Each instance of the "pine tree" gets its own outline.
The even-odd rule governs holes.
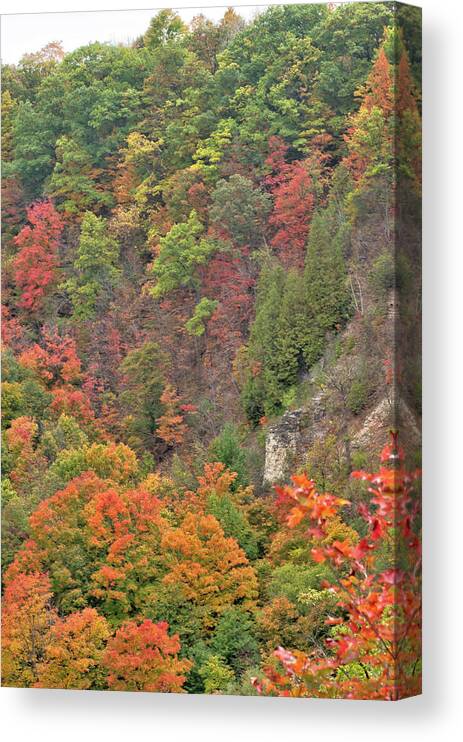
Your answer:
[[[307,309],[304,291],[304,284],[302,275],[297,270],[292,270],[287,275],[284,287],[275,334],[276,354],[273,360],[276,375],[280,383],[286,388],[294,384],[297,380],[298,373],[301,368],[302,360],[302,351],[304,335],[307,331]]]
[[[285,274],[282,267],[269,265],[262,269],[258,285],[256,305],[256,317],[251,329],[247,355],[247,368],[246,379],[242,393],[242,402],[248,418],[256,424],[262,416],[278,411],[281,397],[281,390],[275,371],[275,358],[278,351],[276,341],[276,329],[278,321],[285,280]]]
[[[343,229],[337,229],[333,216],[334,206],[326,210],[315,214],[308,243],[307,255],[304,273],[305,300],[307,308],[306,331],[304,335],[302,351],[308,368],[319,359],[323,352],[327,333],[339,328],[348,316],[350,303],[346,283],[346,270],[342,250]]]

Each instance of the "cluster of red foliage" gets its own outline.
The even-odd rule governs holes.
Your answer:
[[[338,599],[339,614],[327,620],[335,628],[320,651],[311,654],[279,648],[275,653],[283,670],[269,669],[263,682],[253,681],[260,692],[272,695],[395,700],[420,693],[421,677],[419,666],[421,651],[421,592],[420,577],[421,555],[419,532],[419,499],[413,490],[413,484],[420,473],[408,473],[403,467],[403,455],[393,434],[391,445],[384,447],[381,459],[383,465],[377,473],[354,472],[353,477],[369,483],[370,502],[359,506],[359,513],[366,525],[366,534],[356,545],[347,539],[326,544],[330,523],[347,501],[329,494],[317,494],[314,483],[304,475],[292,478],[295,485],[278,490],[283,502],[296,502],[286,517],[291,528],[307,519],[311,525],[307,533],[313,541],[312,557],[315,562],[328,562],[337,578],[326,586]],[[392,544],[393,563],[385,564],[385,544]]]
[[[286,162],[288,147],[279,137],[271,137],[269,141],[270,153],[265,163],[270,172],[265,181],[274,199],[274,209],[269,220],[270,225],[276,230],[271,242],[284,266],[303,268],[310,221],[314,205],[313,183],[304,161]]]
[[[181,692],[185,677],[192,664],[189,660],[177,658],[180,643],[178,635],[169,636],[167,622],[154,623],[146,618],[140,625],[135,621],[126,622],[110,640],[103,658],[103,662],[109,671],[108,682],[109,688],[113,690],[164,692]]]
[[[21,365],[32,370],[46,383],[54,382],[73,383],[81,379],[81,362],[78,356],[75,340],[69,336],[61,336],[55,328],[42,327],[42,345],[35,343],[22,353],[19,358]]]
[[[41,201],[31,205],[26,213],[29,224],[23,227],[16,237],[14,241],[19,250],[14,262],[14,279],[22,294],[18,303],[21,307],[37,313],[42,307],[45,297],[50,293],[56,282],[57,278],[59,241],[63,230],[63,224],[51,201]]]
[[[218,384],[228,377],[237,350],[244,342],[252,315],[254,302],[253,293],[255,281],[247,262],[250,250],[242,248],[239,255],[232,253],[218,253],[212,257],[205,270],[203,280],[203,291],[206,296],[219,302],[207,324],[206,349],[204,364],[210,371],[212,381]]]

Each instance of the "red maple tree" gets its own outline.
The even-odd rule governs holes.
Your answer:
[[[56,283],[57,278],[59,241],[63,230],[63,224],[51,201],[40,201],[31,205],[27,212],[28,224],[21,229],[14,241],[19,250],[14,262],[14,279],[21,292],[18,304],[22,307],[31,311],[36,312],[42,309],[45,298],[51,291]]]

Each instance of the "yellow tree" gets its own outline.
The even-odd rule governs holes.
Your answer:
[[[63,618],[58,619],[51,628],[44,654],[44,659],[38,667],[38,679],[34,686],[45,688],[102,689],[106,686],[106,670],[99,664],[110,633],[106,620],[92,608],[87,608]]]

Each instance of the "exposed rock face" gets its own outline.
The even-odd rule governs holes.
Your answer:
[[[308,407],[285,413],[278,422],[269,428],[266,439],[263,485],[267,487],[287,480],[289,475],[302,463],[307,450],[316,438],[325,434],[328,420],[325,416],[323,393],[314,396]],[[362,449],[374,455],[381,449],[388,438],[388,433],[391,428],[399,428],[400,441],[410,452],[415,447],[419,447],[421,438],[419,423],[411,410],[402,399],[395,408],[390,399],[384,398],[365,416],[360,428],[356,425],[356,433],[350,427],[350,441],[353,449]]]
[[[285,480],[298,449],[299,441],[301,434],[301,426],[303,415],[303,410],[295,410],[297,411],[286,412],[278,422],[268,430],[266,439],[265,456],[265,462],[263,480],[264,486],[271,485]]]
[[[399,400],[395,407],[386,397],[370,412],[364,421],[363,426],[352,439],[352,447],[376,451],[380,449],[387,437],[390,429],[396,427],[399,431],[399,439],[402,445],[406,445],[407,449],[411,450],[421,444],[421,434],[416,417],[403,399]]]

